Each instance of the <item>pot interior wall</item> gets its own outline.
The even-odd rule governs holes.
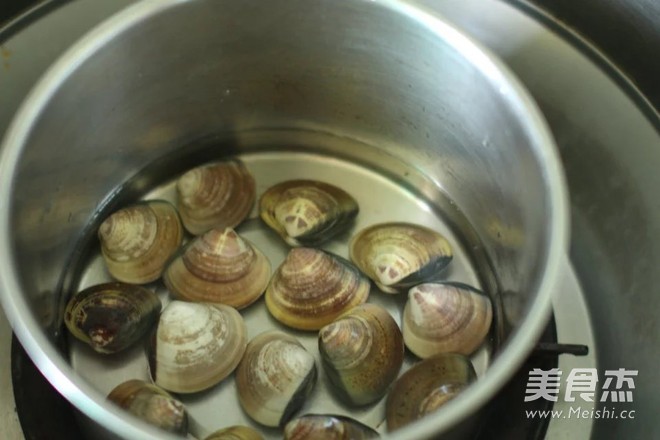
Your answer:
[[[126,24],[126,29],[94,48],[57,88],[37,120],[22,151],[13,181],[12,219],[15,232],[12,243],[23,286],[44,329],[56,336],[62,302],[75,275],[66,269],[78,260],[85,228],[94,224],[98,216],[197,162],[258,149],[309,149],[352,160],[378,169],[445,209],[444,214],[464,239],[490,290],[501,300],[503,315],[500,331],[505,335],[522,321],[526,309],[533,301],[548,256],[550,205],[542,154],[507,85],[490,63],[451,30],[370,1],[279,1],[277,7],[267,8],[259,1],[199,1],[177,3],[146,19]]]

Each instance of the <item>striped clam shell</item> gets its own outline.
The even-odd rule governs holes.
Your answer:
[[[305,400],[310,394],[317,380],[317,372],[313,356],[307,352],[297,339],[280,331],[269,331],[258,335],[250,341],[244,356],[236,371],[236,383],[240,404],[247,414],[258,423],[271,427],[284,426],[302,406]]]
[[[395,383],[387,398],[386,405],[386,418],[388,431],[396,430],[437,411],[446,403],[455,397],[476,380],[476,374],[470,360],[461,354],[446,353],[422,361],[416,364],[404,373]]]
[[[268,189],[260,198],[260,215],[264,222],[275,231],[291,246],[312,246],[320,244],[348,227],[359,211],[357,202],[345,191],[331,184],[310,180],[290,180],[276,185]]]
[[[367,301],[370,288],[369,280],[365,277],[348,261],[320,250],[309,248],[292,248],[282,265],[276,270],[267,288],[265,296],[267,308],[276,319],[288,326],[304,330],[317,330],[329,323],[346,311]]]
[[[407,223],[384,223],[371,226],[358,232],[352,239],[350,245],[350,258],[368,277],[372,279],[381,290],[387,293],[399,293],[417,284],[438,279],[441,271],[448,265],[452,258],[452,251],[449,243],[442,235],[431,229],[418,225]]]
[[[485,294],[470,286],[460,283],[425,283],[410,289],[403,315],[403,335],[406,346],[419,357],[427,358],[437,354],[450,352],[468,355],[474,352],[482,343],[488,334],[492,320],[492,306],[490,300]]]
[[[284,428],[284,440],[305,440],[309,439],[320,440],[364,440],[381,438],[378,432],[366,425],[349,417],[337,415],[315,414],[308,414],[290,421]]]
[[[203,440],[262,440],[264,439],[262,435],[252,428],[240,425],[238,425],[218,430],[208,436]]]
[[[185,435],[187,431],[187,414],[184,405],[158,386],[139,380],[130,380],[120,384],[109,393],[108,399],[138,417],[151,424],[167,431]]]
[[[173,301],[163,310],[157,327],[152,336],[147,355],[151,377],[155,384],[169,391],[180,393],[192,393],[212,387],[230,375],[241,360],[247,344],[247,329],[242,317],[234,308],[220,304],[207,304]]]
[[[223,229],[227,227],[234,228],[244,220],[250,212],[256,198],[255,180],[242,162],[237,159],[200,166],[189,171],[179,178],[176,185],[178,200],[177,205],[185,228],[194,235],[199,235],[212,228]]]
[[[172,294],[178,299],[190,301],[220,303],[240,309],[250,305],[262,295],[268,283],[271,272],[270,263],[263,253],[246,240],[241,237],[231,228],[223,229],[212,229],[195,239],[173,260],[164,273],[164,282]]]
[[[404,355],[404,346],[401,331],[392,317],[383,307],[373,304],[364,304],[354,308],[330,324],[322,328],[319,333],[319,349],[327,375],[344,401],[352,405],[365,405],[376,401],[383,397],[390,385],[396,378],[402,366]]]
[[[116,279],[123,282],[135,284],[144,284],[154,281],[160,277],[167,261],[175,253],[182,243],[183,231],[178,215],[174,207],[168,202],[155,200],[136,204],[120,209],[106,218],[100,226],[98,232],[103,259],[110,274]]]

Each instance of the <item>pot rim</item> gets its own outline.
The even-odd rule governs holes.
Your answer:
[[[44,333],[30,330],[41,327],[31,313],[24,294],[11,294],[22,290],[12,258],[9,206],[15,169],[34,122],[59,88],[76,69],[119,34],[145,20],[187,0],[143,0],[114,15],[90,31],[69,49],[49,68],[29,94],[14,117],[0,146],[0,238],[0,299],[8,319],[18,338],[37,367],[57,390],[79,410],[102,427],[122,437],[155,440],[180,438],[163,432],[124,411],[120,411],[89,383],[75,372],[60,351],[56,349]],[[427,438],[447,430],[478,410],[499,391],[528,356],[543,331],[550,315],[552,294],[557,284],[568,243],[568,208],[566,184],[558,153],[549,129],[538,107],[522,84],[504,64],[486,48],[454,27],[435,12],[409,4],[404,0],[368,0],[413,20],[452,46],[494,84],[499,85],[499,90],[517,118],[521,121],[540,162],[544,164],[548,191],[548,207],[550,214],[549,244],[545,269],[538,282],[536,295],[520,326],[514,330],[505,345],[480,379],[459,396],[447,404],[439,416],[430,417],[390,434],[387,438]]]

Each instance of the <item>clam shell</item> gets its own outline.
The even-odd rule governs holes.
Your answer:
[[[178,393],[192,393],[209,388],[221,381],[231,374],[241,360],[247,344],[247,329],[242,317],[234,308],[220,304],[207,304],[173,301],[163,310],[157,327],[152,336],[148,349],[149,371],[155,384],[167,390]]]
[[[120,281],[135,284],[144,284],[154,281],[160,277],[167,262],[180,246],[183,238],[183,230],[176,210],[170,203],[163,201],[149,201],[123,208],[109,216],[100,226],[98,232],[102,255],[108,270],[113,277]]]
[[[285,260],[273,275],[265,294],[266,305],[271,314],[279,321],[288,326],[304,330],[317,330],[331,322],[341,314],[355,306],[366,302],[370,289],[370,282],[348,261],[320,250],[309,248],[295,248],[290,250]]]
[[[275,231],[291,246],[312,246],[320,244],[348,227],[359,211],[357,202],[345,191],[335,186],[322,182],[310,180],[290,180],[276,185],[267,190],[260,198],[260,215],[264,222]]]
[[[236,383],[240,404],[251,418],[264,425],[273,427],[285,425],[301,407],[316,383],[317,372],[313,356],[307,352],[296,338],[279,331],[270,331],[259,334],[249,343],[244,357],[236,371]]]
[[[263,436],[255,430],[251,428],[246,426],[236,425],[216,431],[205,438],[204,440],[264,440]]]
[[[228,227],[233,228],[242,222],[249,214],[256,198],[255,181],[243,163],[238,160],[231,160],[197,167],[182,175],[177,182],[178,207],[184,226],[190,233],[197,235],[201,234],[212,228],[224,229]]]
[[[271,271],[270,264],[264,254],[230,228],[223,229],[212,229],[192,241],[177,258],[173,260],[164,273],[164,282],[172,294],[178,299],[190,301],[220,303],[241,309],[256,301],[263,293],[269,281]]]
[[[332,323],[322,328],[319,334],[319,349],[328,377],[343,399],[352,405],[366,405],[380,399],[397,376],[403,362],[404,346],[401,331],[392,317],[384,308],[373,304],[364,304],[354,308]]]
[[[147,334],[157,321],[161,308],[161,302],[153,292],[143,287],[116,282],[111,282],[92,286],[85,289],[72,297],[67,304],[64,315],[65,325],[73,336],[87,344],[99,353],[114,353],[124,350],[135,343]]]
[[[443,354],[424,360],[416,364],[407,371],[397,380],[388,396],[386,404],[386,417],[388,430],[393,431],[435,412],[444,404],[455,397],[470,384],[476,380],[476,374],[470,361],[465,355],[453,354]]]
[[[290,421],[284,428],[284,440],[305,440],[309,439],[320,440],[363,440],[380,438],[378,432],[356,420],[348,417],[336,415],[324,415],[308,414]]]
[[[159,387],[140,380],[130,380],[115,387],[108,396],[109,400],[149,423],[167,431],[185,435],[187,431],[187,414],[184,405]]]
[[[452,251],[449,243],[442,235],[431,229],[418,225],[407,223],[384,223],[371,226],[361,231],[352,238],[350,245],[350,258],[368,277],[372,279],[381,290],[387,293],[399,293],[417,284],[438,279],[441,271],[448,265],[452,258]]]
[[[481,345],[488,333],[492,322],[492,306],[488,297],[476,289],[467,285],[458,283],[426,283],[410,289],[403,315],[403,335],[406,346],[419,357],[426,358],[442,353],[452,352],[468,355],[472,353]]]

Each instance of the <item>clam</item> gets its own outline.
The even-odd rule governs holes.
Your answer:
[[[389,431],[395,430],[424,417],[436,411],[447,402],[455,397],[471,383],[476,380],[476,374],[470,360],[465,356],[458,354],[443,354],[421,361],[408,370],[397,380],[388,396],[386,404],[386,414],[387,426]]]
[[[331,322],[344,312],[357,305],[364,303],[368,297],[371,283],[348,261],[320,250],[309,248],[295,248],[290,251],[282,265],[276,270],[269,284],[265,294],[266,305],[271,314],[279,321],[290,327],[306,330],[317,330]]]
[[[365,405],[376,401],[384,395],[392,382],[397,376],[403,362],[404,346],[401,332],[395,321],[385,309],[375,304],[364,304],[354,308],[332,323],[322,328],[319,334],[319,350],[329,379],[344,400],[353,405]]]
[[[177,182],[178,208],[185,228],[194,235],[199,235],[212,228],[224,229],[228,227],[233,228],[242,222],[250,212],[256,198],[255,183],[254,178],[240,160],[230,160],[222,162],[201,166],[191,170],[182,175]]]
[[[251,428],[246,426],[236,425],[216,431],[209,435],[203,440],[264,440],[263,436],[255,430]]]
[[[136,284],[143,284],[154,281],[160,277],[167,261],[176,251],[182,243],[183,231],[178,215],[174,207],[170,203],[163,201],[148,201],[123,208],[106,218],[100,226],[98,232],[103,258],[110,274],[119,281]]]
[[[473,287],[459,283],[425,283],[410,289],[408,301],[404,309],[403,318],[403,336],[406,346],[419,357],[427,358],[437,354],[450,352],[468,355],[474,352],[483,342],[489,331],[492,320],[492,306],[488,297]]]
[[[368,277],[372,279],[381,290],[387,293],[398,293],[418,284],[438,279],[441,271],[448,265],[452,258],[451,246],[443,236],[434,230],[418,225],[407,223],[385,223],[371,226],[361,231],[352,238],[350,245],[350,258]]]
[[[184,405],[158,386],[139,380],[130,380],[115,387],[108,395],[108,399],[138,417],[149,423],[167,431],[185,435],[187,431],[187,414]]]
[[[85,289],[72,297],[67,304],[64,315],[65,325],[73,336],[91,346],[95,351],[106,354],[119,352],[129,347],[145,336],[157,321],[161,308],[161,302],[153,292],[143,287],[116,282],[111,282],[92,286]]]
[[[309,414],[290,421],[284,428],[284,440],[304,440],[308,439],[321,440],[363,440],[380,438],[380,434],[368,426],[358,421],[348,417],[337,415],[323,415]]]
[[[270,264],[264,254],[230,228],[223,229],[212,229],[192,241],[168,267],[164,274],[164,282],[172,294],[178,299],[190,301],[221,303],[240,309],[245,307],[257,300],[263,293],[268,283],[271,273]]]
[[[247,330],[241,315],[232,307],[220,304],[208,304],[173,301],[163,310],[157,327],[153,334],[147,351],[151,377],[155,384],[167,390],[178,393],[191,393],[207,389],[223,380],[236,368],[242,357],[247,344]]]
[[[359,209],[356,201],[345,191],[331,184],[310,180],[291,180],[277,184],[266,191],[260,198],[260,215],[264,222],[275,231],[291,246],[314,246],[319,244],[347,228],[358,213]]]
[[[270,427],[284,426],[302,406],[314,387],[317,377],[317,372],[313,356],[307,352],[297,339],[280,331],[270,331],[259,334],[249,343],[244,356],[236,371],[236,385],[241,406],[250,417],[259,423]]]

